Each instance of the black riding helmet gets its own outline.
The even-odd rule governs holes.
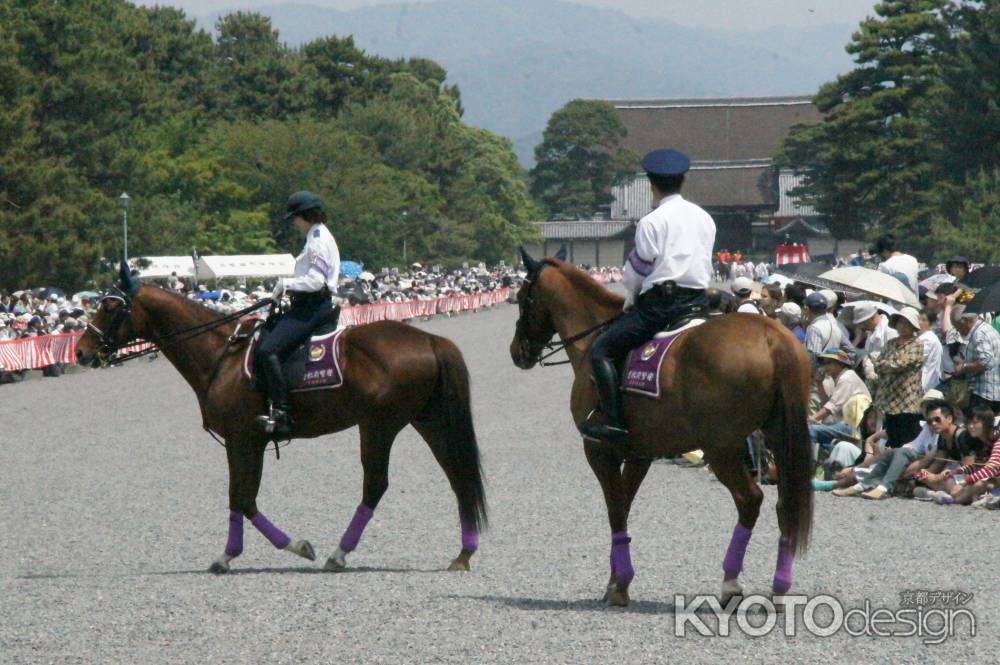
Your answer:
[[[323,206],[322,200],[316,195],[307,191],[299,191],[291,195],[288,200],[284,217],[284,221],[289,221],[295,216],[309,210],[316,209],[322,210]]]

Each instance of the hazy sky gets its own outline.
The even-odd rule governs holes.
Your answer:
[[[777,25],[804,26],[830,24],[846,24],[855,25],[872,12],[876,0],[569,0],[577,3],[617,9],[637,17],[667,18],[677,23],[737,30],[743,28],[754,29]],[[150,1],[142,0],[140,4],[163,4],[183,7],[190,15],[199,15],[218,10],[280,4],[311,4],[346,9],[377,4],[398,4],[402,2],[416,2],[422,0],[166,0]]]

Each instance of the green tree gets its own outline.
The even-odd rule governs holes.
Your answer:
[[[531,192],[544,206],[548,215],[579,216],[591,215],[614,199],[609,190],[616,182],[634,173],[638,157],[633,153],[619,147],[628,132],[610,105],[605,102],[593,100],[573,100],[551,116],[543,135],[543,142],[535,148],[536,165],[531,174]]]
[[[940,210],[934,217],[931,229],[935,248],[934,259],[942,261],[955,254],[966,255],[972,262],[1000,263],[1000,245],[997,241],[997,233],[1000,228],[1000,169],[984,169],[961,185],[944,187],[938,193]]]
[[[936,86],[940,75],[939,47],[946,41],[948,27],[941,15],[947,0],[888,0],[875,5],[875,16],[863,21],[846,49],[854,58],[856,68],[822,87],[813,101],[826,116],[821,122],[793,128],[778,161],[805,171],[805,184],[798,192],[827,217],[835,237],[847,237],[865,232],[895,231],[911,250],[927,249],[928,212],[925,198],[934,181],[927,137],[928,123],[924,107],[929,92]]]

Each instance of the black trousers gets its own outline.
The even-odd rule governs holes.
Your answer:
[[[697,306],[707,310],[708,302],[704,292],[696,293],[685,293],[669,298],[662,294],[658,288],[654,287],[640,296],[633,308],[611,324],[607,330],[596,339],[590,351],[592,361],[601,360],[619,361],[631,350],[649,340],[657,333],[663,330],[675,320]]]
[[[311,302],[294,305],[287,311],[281,315],[271,331],[256,349],[254,356],[254,363],[257,385],[272,399],[284,399],[288,396],[275,394],[268,382],[270,364],[267,359],[271,355],[276,355],[282,362],[300,345],[307,341],[312,331],[332,313],[332,304],[328,297]],[[281,388],[273,387],[280,392]]]

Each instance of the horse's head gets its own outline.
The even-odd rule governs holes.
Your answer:
[[[543,293],[544,287],[538,283],[547,264],[532,258],[522,246],[520,251],[527,275],[517,294],[519,314],[515,329],[515,334],[510,346],[511,359],[516,366],[523,369],[530,369],[538,362],[546,346],[557,331],[554,324]]]
[[[119,282],[114,286],[101,298],[97,311],[77,345],[76,355],[78,363],[82,365],[91,364],[95,367],[107,361],[117,348],[137,337],[132,314],[132,299],[138,292],[142,283],[133,276],[124,260],[120,269]]]

